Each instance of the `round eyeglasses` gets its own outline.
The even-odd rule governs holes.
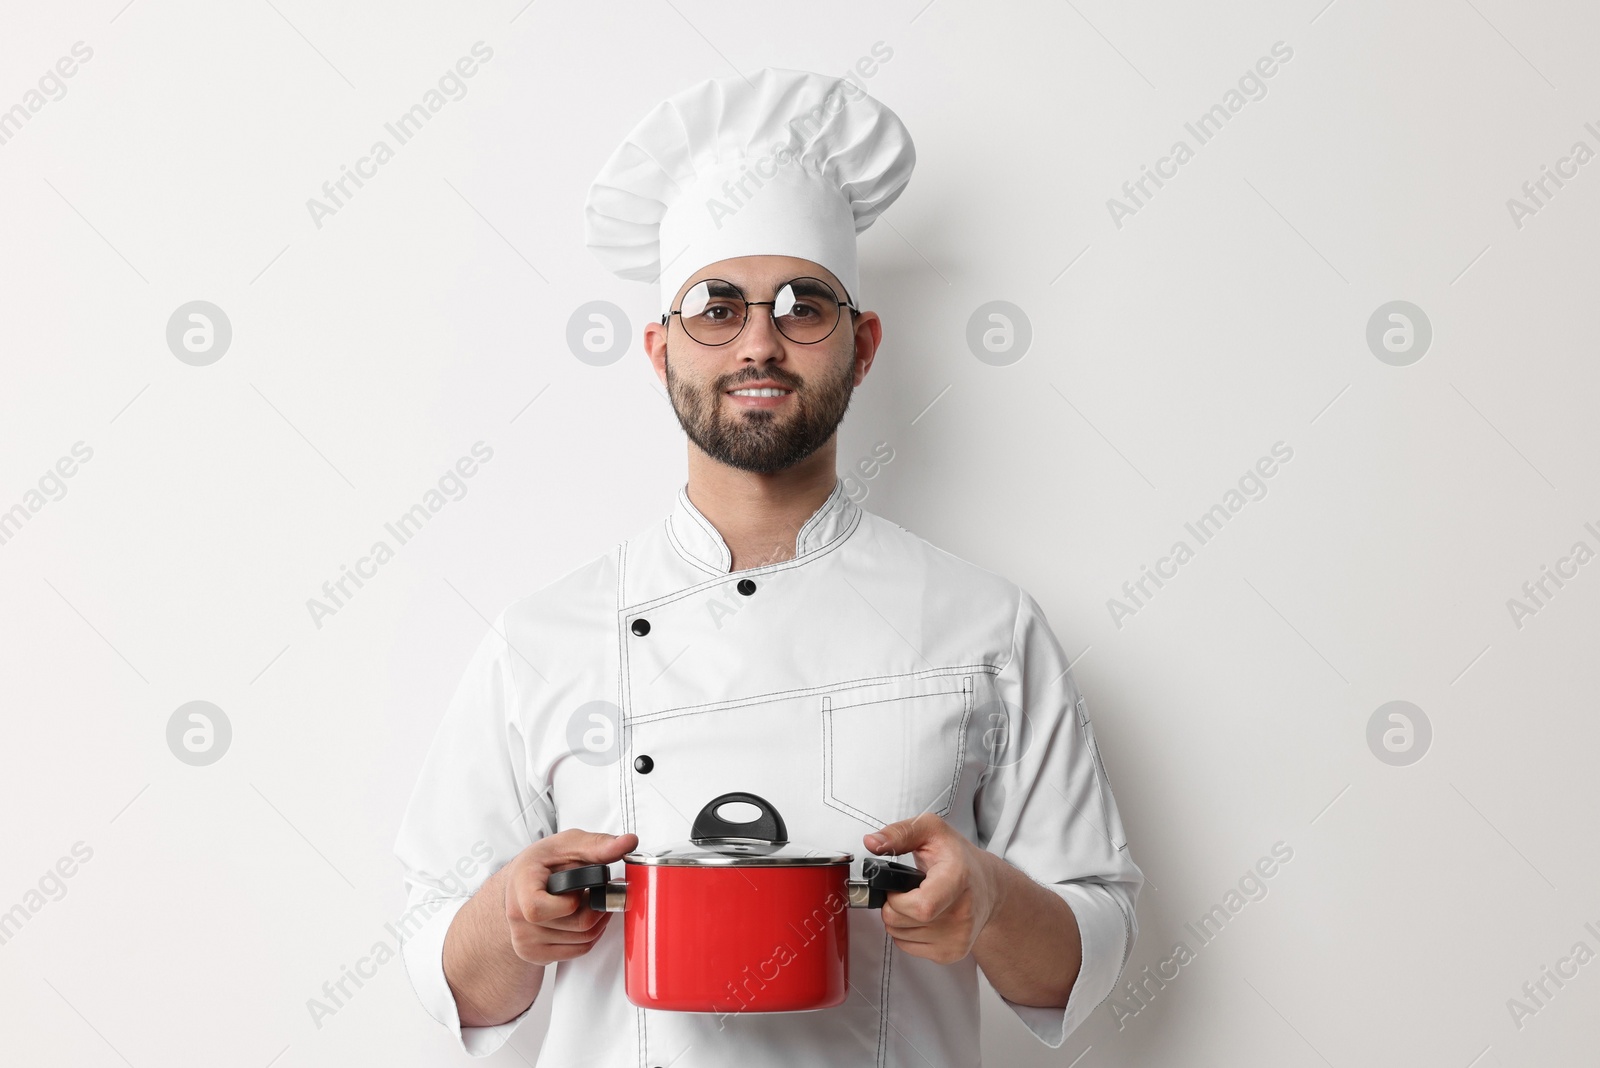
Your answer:
[[[678,315],[688,336],[702,345],[717,346],[731,342],[741,333],[750,317],[749,308],[763,306],[770,307],[775,326],[784,337],[799,344],[815,344],[831,336],[841,317],[840,308],[849,308],[853,314],[859,311],[847,301],[840,301],[829,283],[817,278],[805,276],[790,280],[779,287],[772,301],[748,301],[738,286],[722,279],[703,279],[686,292],[678,308],[661,317],[664,326],[672,315]]]

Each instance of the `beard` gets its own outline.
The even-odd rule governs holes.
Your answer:
[[[774,367],[757,374],[744,373],[720,377],[707,384],[674,375],[669,355],[666,360],[667,388],[680,425],[691,440],[710,457],[730,467],[757,474],[770,474],[789,468],[810,456],[831,438],[846,413],[853,392],[854,360],[846,359],[838,372],[819,379],[815,384]],[[793,392],[784,410],[754,409],[731,411],[723,399],[724,391],[764,377]]]

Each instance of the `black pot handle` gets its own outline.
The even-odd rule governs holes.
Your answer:
[[[608,865],[594,864],[575,867],[552,872],[547,879],[546,892],[553,894],[573,893],[584,890],[604,889],[609,879]]]
[[[781,816],[769,802],[753,793],[731,792],[716,797],[702,808],[692,824],[691,839],[697,843],[705,839],[739,838],[759,841],[780,846],[788,843],[786,826]],[[746,803],[758,808],[761,814],[754,820],[746,823],[733,823],[723,819],[717,814],[720,807],[730,803]]]
[[[866,908],[882,908],[889,892],[903,892],[915,889],[924,881],[925,873],[913,866],[877,858],[866,858],[863,862],[862,872],[868,891]]]

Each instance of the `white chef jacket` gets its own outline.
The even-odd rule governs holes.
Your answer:
[[[1064,898],[1082,932],[1082,965],[1066,1007],[1051,1009],[1007,1003],[1038,1038],[1056,1048],[1116,986],[1136,936],[1135,902],[1144,877],[1133,861],[1082,697],[1038,603],[1017,585],[951,555],[849,500],[842,479],[798,533],[793,559],[731,573],[731,551],[681,487],[669,517],[505,610],[477,648],[431,746],[397,838],[414,925],[402,953],[422,1005],[476,1057],[497,1051],[526,1015],[496,1027],[462,1027],[440,960],[446,929],[474,889],[533,841],[566,828],[638,834],[643,852],[683,842],[702,805],[726,791],[755,792],[776,806],[796,843],[863,857],[862,834],[927,810]],[[972,957],[947,965],[912,957],[894,946],[877,910],[850,909],[849,998],[839,1008],[797,1013],[701,1014],[639,1009],[625,998],[623,924],[614,921],[587,955],[557,964],[541,995],[555,999],[539,1065],[674,1066],[969,1066],[980,1063],[977,967]],[[494,855],[487,865],[457,863],[482,853],[484,842]]]

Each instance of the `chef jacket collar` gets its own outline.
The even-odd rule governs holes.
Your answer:
[[[668,518],[668,532],[674,548],[692,563],[714,574],[729,574],[732,562],[731,552],[715,527],[690,501],[686,482],[678,491],[675,508]],[[860,509],[846,494],[842,479],[837,477],[831,493],[800,529],[796,538],[794,561],[825,548],[852,532],[859,521]]]

